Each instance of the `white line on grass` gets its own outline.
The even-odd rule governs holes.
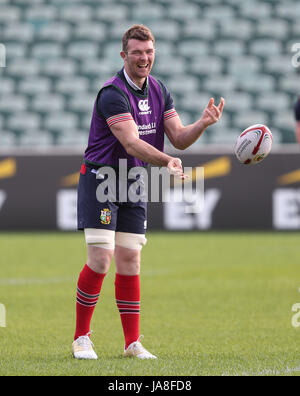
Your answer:
[[[298,372],[300,372],[300,366],[292,368],[288,367],[285,367],[287,368],[282,370],[272,369],[265,369],[258,372],[251,371],[249,372],[244,371],[240,373],[236,372],[232,373],[226,372],[228,373],[223,373],[222,376],[263,376],[267,375],[276,376],[284,374],[290,374]]]
[[[72,282],[76,279],[73,277],[59,277],[57,278],[6,278],[0,279],[0,285],[5,286],[26,285],[32,285],[37,284],[35,285],[56,283]]]
[[[4,278],[0,279],[0,286],[6,286],[27,285],[32,285],[51,284],[58,283],[73,282],[78,280],[78,275],[73,277],[64,277],[42,278]],[[146,270],[141,274],[146,277],[150,277],[160,275],[166,275],[170,273],[170,271],[162,270]],[[114,272],[112,271],[107,274],[107,278],[108,277],[114,276]]]

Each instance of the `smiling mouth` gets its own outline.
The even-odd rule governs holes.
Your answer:
[[[149,64],[145,64],[147,65],[138,65],[138,68],[143,69],[144,69],[148,68]]]

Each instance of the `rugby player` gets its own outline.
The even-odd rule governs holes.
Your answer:
[[[81,169],[78,190],[78,229],[84,230],[87,252],[87,261],[79,276],[77,287],[76,316],[76,327],[72,349],[74,357],[80,359],[97,359],[90,337],[90,325],[95,306],[98,300],[104,278],[108,271],[113,256],[116,264],[115,285],[115,297],[120,316],[125,339],[124,356],[132,356],[142,359],[155,359],[156,357],[145,349],[141,343],[139,323],[140,317],[140,272],[141,250],[145,243],[147,206],[145,202],[100,202],[96,197],[96,188],[105,180],[101,180],[101,168],[108,165],[118,174],[119,159],[126,159],[128,169],[139,166],[144,167],[151,164],[161,167],[167,167],[170,173],[184,179],[181,160],[164,153],[164,135],[166,134],[173,146],[182,150],[195,143],[208,126],[217,122],[221,117],[224,104],[223,97],[217,107],[211,98],[200,119],[191,125],[184,127],[174,107],[172,98],[165,85],[150,75],[155,57],[155,40],[151,31],[143,25],[134,25],[123,35],[121,56],[125,66],[114,76],[105,83],[98,94],[94,106],[88,143]]]

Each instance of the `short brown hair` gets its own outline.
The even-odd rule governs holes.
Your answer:
[[[151,40],[155,45],[155,40],[153,35],[149,28],[143,25],[134,25],[126,31],[123,36],[122,41],[122,50],[126,53],[128,49],[128,42],[130,39],[134,39],[142,41],[149,41]]]

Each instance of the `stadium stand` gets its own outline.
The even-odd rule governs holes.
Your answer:
[[[293,105],[300,92],[300,79],[291,63],[293,43],[299,41],[300,30],[299,25],[300,5],[298,0],[188,0],[48,0],[0,0],[0,42],[6,46],[6,67],[0,68],[0,147],[69,145],[82,147],[86,144],[93,102],[102,83],[122,66],[119,54],[121,49],[120,38],[124,31],[134,23],[144,23],[152,29],[156,37],[157,60],[152,74],[164,81],[172,93],[176,107],[184,122],[188,123],[199,117],[210,96],[224,96],[227,102],[224,118],[220,124],[212,127],[198,144],[212,144],[232,143],[241,130],[254,123],[266,123],[274,132],[276,144],[295,142],[294,132]]]

